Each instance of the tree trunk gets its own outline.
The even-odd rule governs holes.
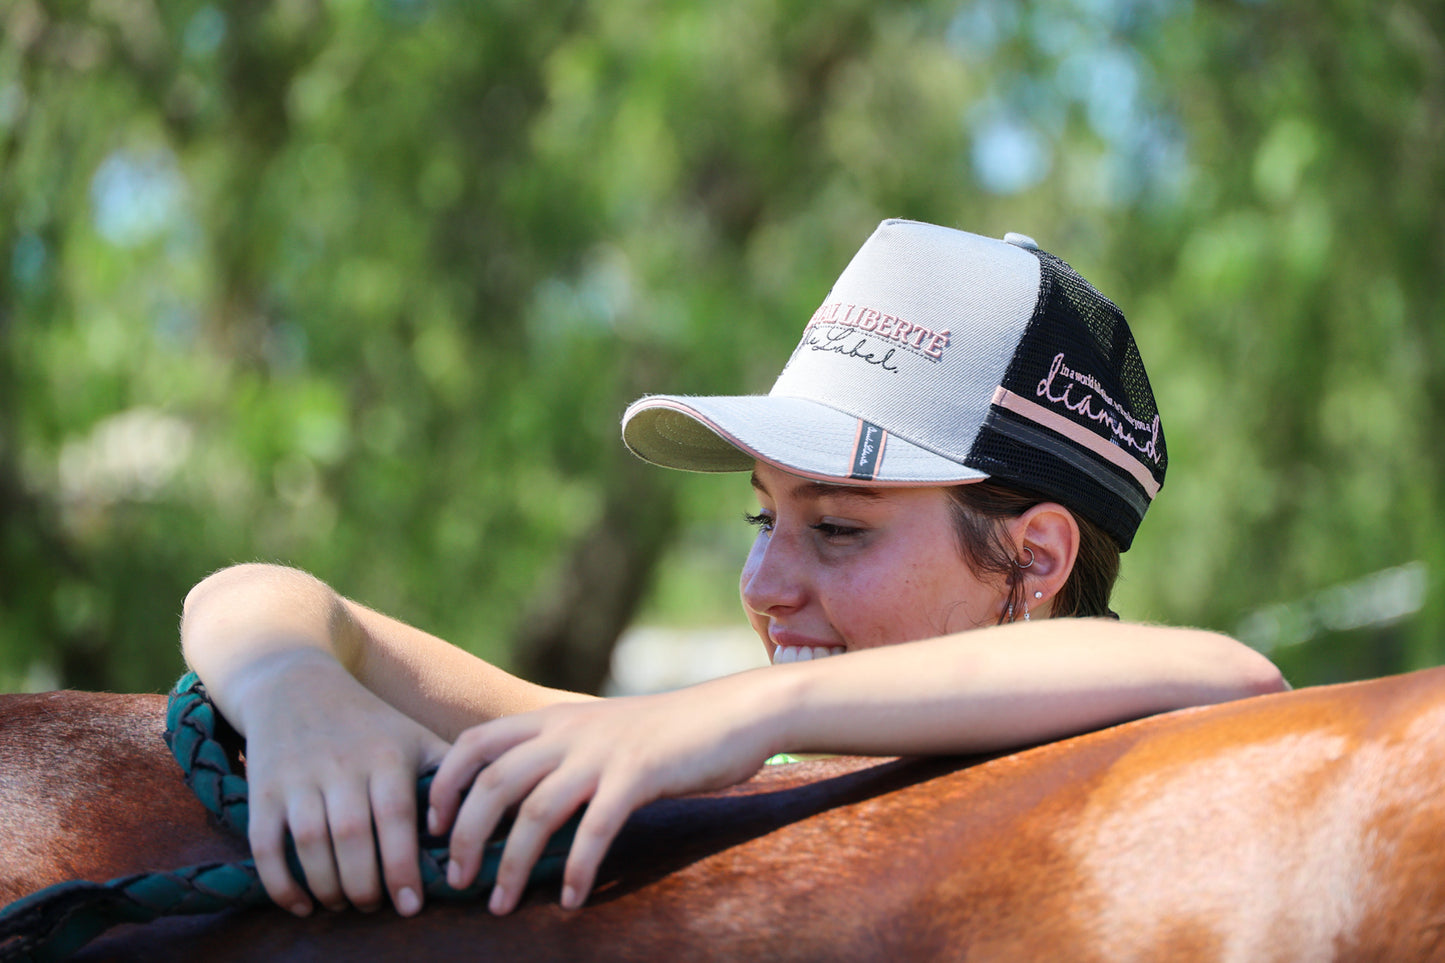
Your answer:
[[[525,678],[544,685],[591,693],[599,692],[608,674],[611,654],[618,637],[629,624],[650,583],[655,566],[671,540],[678,523],[676,497],[666,471],[619,452],[616,473],[608,489],[603,510],[594,526],[576,542],[557,570],[557,575],[534,594],[514,643],[517,671]]]

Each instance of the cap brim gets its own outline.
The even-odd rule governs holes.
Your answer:
[[[623,416],[623,441],[638,457],[661,466],[697,472],[749,471],[757,460],[802,477],[845,484],[918,486],[980,481],[988,475],[892,435],[886,435],[871,473],[862,477],[855,471],[862,420],[817,402],[786,396],[648,396],[632,404]]]

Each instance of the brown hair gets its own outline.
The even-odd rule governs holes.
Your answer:
[[[1024,577],[1006,533],[1005,520],[1017,517],[1036,505],[1052,499],[990,480],[977,483],[949,486],[951,511],[962,558],[978,578],[1001,577],[1008,586],[1008,605],[999,623],[1009,620],[1008,612],[1018,615],[1026,611]],[[1098,526],[1074,514],[1080,533],[1080,544],[1073,569],[1053,600],[1052,612],[1055,617],[1117,617],[1108,604],[1121,565],[1118,545]]]

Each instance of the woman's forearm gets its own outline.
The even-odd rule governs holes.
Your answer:
[[[962,753],[998,751],[1043,742],[1161,712],[1283,690],[1289,687],[1269,660],[1232,639],[1210,632],[1098,620],[1058,619],[974,631],[954,636],[863,651],[818,661],[758,670],[761,683],[775,688],[777,739],[787,750],[869,754]]]
[[[525,682],[436,637],[350,601],[307,573],[279,566],[252,564],[227,568],[203,580],[186,597],[181,633],[184,656],[206,683],[219,707],[244,733],[246,709],[255,703],[249,696],[254,687],[273,684],[275,675],[305,665],[320,685],[347,686],[352,679],[394,707],[447,739],[476,722],[579,697]]]

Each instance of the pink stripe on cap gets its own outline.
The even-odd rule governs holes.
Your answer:
[[[1130,474],[1152,500],[1161,488],[1152,473],[1142,462],[1130,455],[1122,448],[1109,442],[1097,434],[1038,404],[999,386],[993,395],[992,404],[1013,412],[1063,436],[1098,455]]]

